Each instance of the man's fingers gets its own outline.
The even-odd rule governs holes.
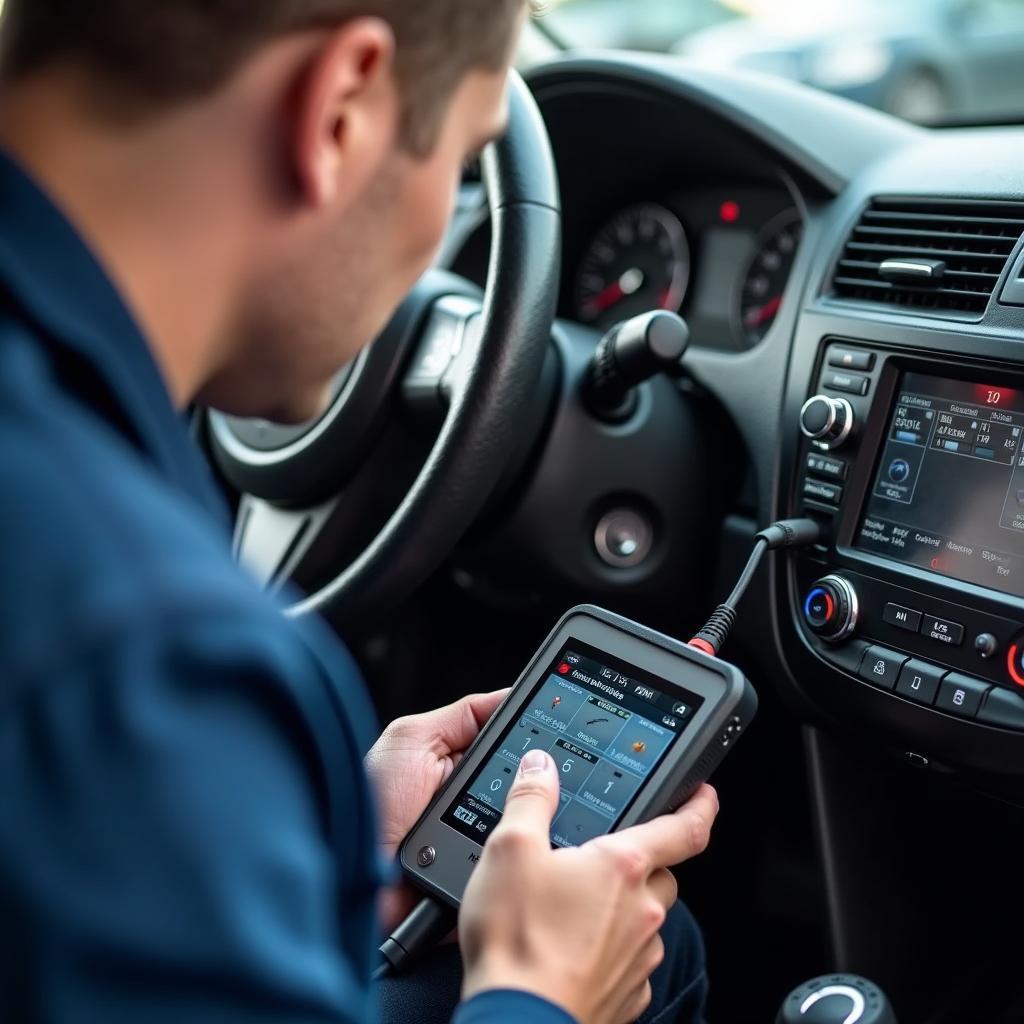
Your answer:
[[[719,806],[716,790],[704,783],[685,805],[670,815],[665,815],[609,836],[608,842],[627,845],[644,853],[652,869],[677,865],[703,852],[709,842],[711,828],[717,815]]]
[[[503,817],[488,843],[488,848],[510,842],[529,841],[548,847],[550,825],[558,806],[560,785],[557,768],[551,756],[543,750],[529,750],[521,759],[518,772],[506,799]]]
[[[440,741],[452,753],[464,751],[473,741],[481,729],[508,694],[509,690],[505,689],[491,693],[469,695],[450,705],[430,713],[422,717],[435,719],[432,724]]]
[[[651,876],[648,882],[648,886],[656,900],[668,911],[675,903],[678,898],[678,884],[675,878],[667,868],[658,868]]]

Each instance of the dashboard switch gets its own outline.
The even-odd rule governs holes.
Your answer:
[[[883,621],[888,624],[900,629],[915,633],[919,631],[923,613],[894,603],[887,603],[883,611]]]
[[[948,673],[941,683],[935,707],[960,717],[971,718],[975,717],[990,686],[982,682],[958,673]]]
[[[803,493],[805,497],[832,505],[838,505],[842,499],[843,489],[840,485],[809,479],[804,482]]]
[[[828,362],[829,366],[850,370],[871,371],[875,363],[875,353],[858,350],[834,348],[829,351]]]
[[[978,715],[978,720],[988,724],[1020,730],[1024,730],[1024,699],[1007,689],[995,687],[989,693]]]
[[[860,396],[867,395],[870,383],[869,378],[859,375],[836,371],[828,374],[825,379],[824,387],[829,390],[839,391]]]
[[[981,658],[988,660],[995,656],[999,649],[999,643],[996,637],[990,633],[981,633],[975,638],[974,645],[975,650]]]
[[[802,408],[800,416],[801,432],[819,448],[826,451],[839,447],[849,437],[854,425],[854,413],[849,401],[844,398],[835,398],[824,395],[816,395],[807,401]]]
[[[924,620],[920,629],[921,634],[932,640],[951,646],[961,646],[964,638],[964,628],[961,624],[932,616],[925,616]]]
[[[846,460],[809,452],[806,461],[806,468],[808,473],[823,479],[833,480],[841,483],[845,481],[848,473],[848,464]]]
[[[945,671],[920,661],[912,659],[905,664],[901,671],[897,681],[896,692],[912,700],[927,704],[933,703]]]
[[[876,646],[872,646],[866,651],[860,667],[859,676],[862,680],[876,686],[891,690],[895,688],[898,677],[904,665],[908,660],[907,656]]]

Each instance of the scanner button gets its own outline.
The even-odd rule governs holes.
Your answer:
[[[421,867],[427,867],[434,863],[436,856],[436,851],[434,847],[429,845],[421,848],[417,854],[417,864]]]

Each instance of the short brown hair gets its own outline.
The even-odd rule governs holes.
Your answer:
[[[396,73],[403,96],[402,138],[409,147],[420,152],[431,148],[444,106],[465,74],[473,69],[499,70],[508,57],[515,25],[528,0],[138,0],[6,0],[2,32],[3,77],[11,81],[64,58],[84,62],[138,105],[166,106],[210,93],[225,81],[263,44],[286,33],[336,25],[360,16],[380,16],[391,25],[397,40]]]

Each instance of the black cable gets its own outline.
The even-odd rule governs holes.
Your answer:
[[[430,897],[424,897],[379,948],[383,961],[372,974],[373,980],[379,980],[393,973],[398,974],[409,968],[422,953],[436,945],[456,927],[457,913],[453,908]]]
[[[813,519],[797,519],[776,522],[757,534],[753,550],[733,590],[727,599],[717,607],[700,631],[690,640],[690,645],[716,657],[729,635],[737,617],[737,606],[744,595],[760,563],[765,551],[783,548],[799,548],[814,544],[820,539],[821,531],[820,525]]]
[[[723,604],[734,610],[746,591],[759,565],[764,552],[768,549],[768,542],[764,537],[758,536],[755,545],[746,565],[737,582],[732,592]]]

